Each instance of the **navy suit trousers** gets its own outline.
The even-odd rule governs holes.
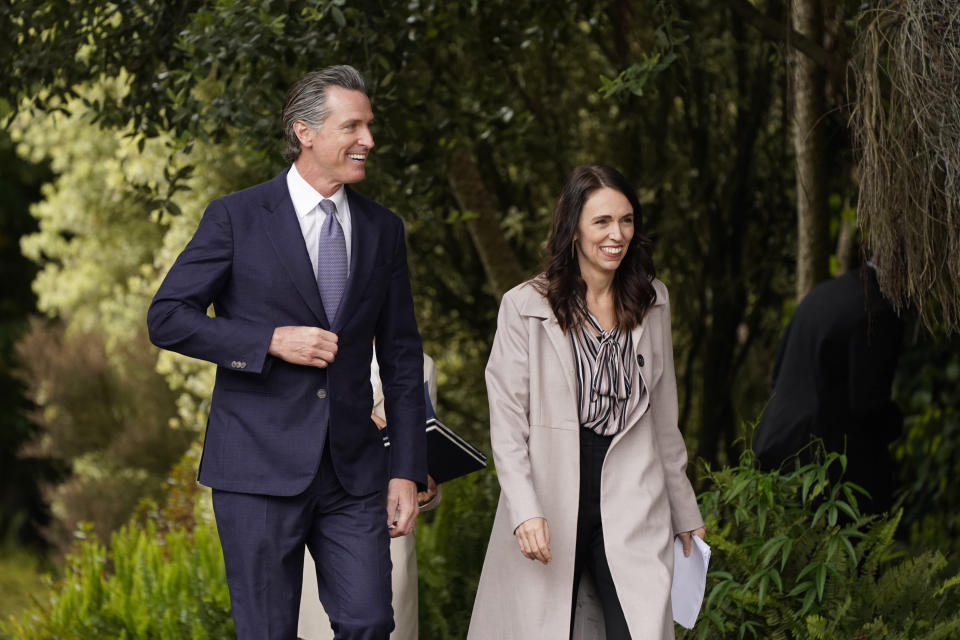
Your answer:
[[[213,490],[213,505],[224,556],[232,610],[238,640],[291,640],[296,639],[305,543],[316,561],[320,598],[338,640],[387,640],[394,626],[391,598],[391,567],[384,495],[381,491],[359,497],[349,495],[340,484],[325,445],[317,476],[302,494],[289,497],[260,495]]]

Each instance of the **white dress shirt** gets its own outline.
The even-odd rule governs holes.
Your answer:
[[[315,278],[318,270],[319,234],[327,214],[318,206],[324,197],[312,187],[298,172],[295,165],[291,165],[286,177],[288,188],[310,259]],[[329,198],[336,206],[336,214],[343,230],[345,243],[349,276],[351,260],[351,240],[352,234],[350,210],[344,187],[342,186]]]

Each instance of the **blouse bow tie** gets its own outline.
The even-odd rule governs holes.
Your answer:
[[[591,383],[592,392],[596,395],[613,397],[620,400],[625,400],[628,396],[629,392],[620,343],[617,339],[616,331],[601,335],[596,358],[596,365]]]

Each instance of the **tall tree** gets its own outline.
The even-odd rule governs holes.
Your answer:
[[[793,127],[792,135],[796,168],[797,256],[796,293],[798,301],[814,286],[829,277],[829,257],[833,251],[829,241],[829,225],[827,167],[825,160],[826,74],[823,68],[801,51],[794,49],[790,51],[791,65],[791,99]],[[791,22],[795,31],[819,46],[823,39],[823,16],[819,0],[791,0]]]

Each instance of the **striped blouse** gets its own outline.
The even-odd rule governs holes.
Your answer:
[[[570,331],[576,362],[580,422],[583,427],[592,430],[600,435],[613,436],[624,428],[627,415],[639,399],[641,389],[633,389],[634,385],[642,385],[638,375],[631,334],[617,326],[608,331],[604,331],[594,316],[586,311],[584,322]]]

